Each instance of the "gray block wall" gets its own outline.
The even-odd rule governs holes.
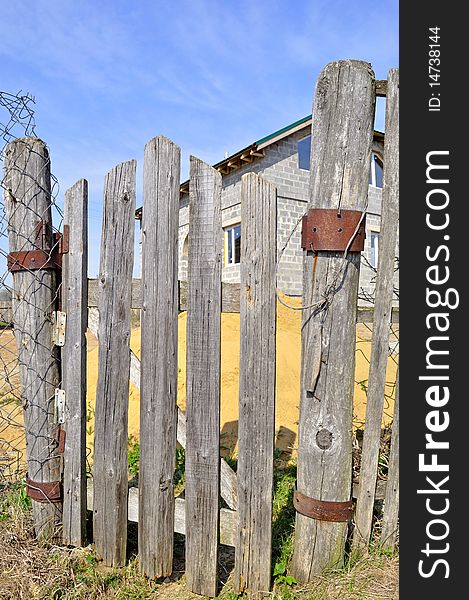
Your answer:
[[[298,141],[310,134],[310,128],[305,128],[265,148],[265,156],[223,177],[222,182],[222,225],[225,227],[240,223],[240,202],[241,178],[245,173],[254,172],[262,176],[277,187],[278,198],[277,245],[279,252],[285,245],[289,236],[291,236],[287,246],[283,250],[278,270],[278,286],[281,291],[289,295],[301,296],[302,290],[301,216],[306,212],[308,197],[309,171],[298,168]],[[380,231],[381,189],[370,186],[368,198],[367,235],[361,268],[359,304],[370,305],[374,292],[375,271],[369,266],[370,256],[370,231]],[[181,200],[179,246],[179,279],[187,279],[188,215],[188,205],[189,197],[187,193]],[[239,265],[226,265],[223,269],[222,277],[225,282],[239,282]],[[382,153],[382,149],[375,144],[374,149]],[[398,278],[396,273],[396,288],[398,284]]]

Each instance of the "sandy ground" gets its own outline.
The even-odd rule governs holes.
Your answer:
[[[276,417],[277,447],[295,452],[297,441],[299,410],[300,358],[301,346],[301,311],[294,311],[286,308],[279,303],[277,323],[277,382]],[[238,412],[239,351],[240,321],[239,314],[231,313],[222,313],[222,341],[221,360],[222,364],[221,419],[221,445],[227,450],[236,451]],[[365,325],[357,325],[356,363],[354,405],[354,427],[363,426],[366,410],[366,391],[371,343],[371,329]],[[180,313],[179,319],[178,368],[178,404],[184,411],[186,399],[185,390],[186,368],[186,313]],[[97,379],[98,349],[94,338],[89,340],[88,367],[88,386],[87,390],[90,419],[89,430],[93,429],[92,416]],[[385,410],[383,424],[392,422],[394,388],[396,376],[396,363],[390,358],[388,364]],[[129,434],[138,438],[139,428],[139,390],[131,384],[129,398]],[[140,328],[132,330],[131,347],[136,354],[140,356]],[[289,299],[289,303],[299,305],[299,300]]]
[[[300,356],[301,340],[301,312],[290,310],[278,303],[277,336],[277,382],[276,417],[277,447],[294,453],[296,449],[299,411]],[[222,348],[221,445],[225,452],[236,452],[238,417],[239,343],[239,314],[223,313],[222,318]],[[354,428],[364,424],[366,407],[366,392],[371,342],[371,329],[366,325],[357,325],[357,332],[354,410]],[[0,449],[16,456],[25,451],[22,439],[22,408],[12,397],[9,402],[0,402]],[[91,448],[94,428],[93,419],[98,369],[98,351],[97,342],[93,335],[88,332],[87,389],[88,419],[87,427],[89,448]],[[186,364],[186,313],[181,313],[179,317],[178,372],[178,404],[184,411],[186,399],[185,392]],[[385,406],[383,424],[389,423],[392,419],[396,362],[390,358],[388,364]],[[131,384],[129,396],[129,434],[139,438],[139,390]],[[15,343],[12,331],[2,331],[0,347],[2,362],[11,372],[15,362]],[[4,378],[0,379],[1,399],[6,400],[11,385],[15,388],[18,382],[16,373],[11,383]],[[133,328],[131,338],[131,347],[136,354],[140,356],[140,328]],[[299,305],[299,300],[289,299],[289,303]]]

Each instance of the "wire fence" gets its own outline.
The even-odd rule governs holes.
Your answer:
[[[48,394],[59,385],[60,372],[57,352],[52,343],[52,315],[58,304],[60,289],[59,271],[47,268],[47,263],[55,259],[59,242],[57,234],[62,222],[62,212],[56,201],[58,193],[58,181],[50,172],[50,161],[47,148],[36,136],[34,113],[34,98],[28,94],[0,92],[0,135],[2,142],[0,153],[1,181],[0,222],[0,485],[24,478],[26,471],[26,441],[36,462],[28,466],[38,475],[50,460],[56,444],[52,430],[53,416],[53,397],[45,403],[38,399],[44,391]],[[56,227],[52,226],[52,214],[56,221]]]

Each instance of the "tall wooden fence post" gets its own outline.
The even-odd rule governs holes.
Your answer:
[[[190,164],[190,191],[189,218],[190,238],[188,264],[187,358],[186,413],[187,420],[186,459],[186,568],[188,587],[192,592],[212,597],[216,595],[219,521],[220,467],[219,449],[220,431],[221,304],[221,281],[223,244],[221,218],[221,175],[214,169],[191,155]]]
[[[50,165],[49,153],[44,142],[36,138],[23,138],[11,142],[5,150],[4,171],[5,203],[9,233],[10,265],[13,270],[13,294],[12,301],[14,328],[17,343],[26,437],[28,473],[28,491],[33,498],[32,507],[35,533],[40,539],[57,541],[62,538],[58,533],[62,517],[62,501],[60,497],[61,459],[58,449],[58,429],[55,411],[55,391],[60,381],[60,368],[58,348],[54,348],[52,341],[53,325],[53,312],[56,308],[58,278],[54,265],[50,265],[56,243],[53,238],[52,227]]]
[[[396,247],[399,211],[399,174],[398,170],[399,138],[399,69],[391,69],[388,78],[386,109],[386,134],[384,152],[384,181],[382,199],[381,229],[376,282],[375,303],[367,398],[366,415],[360,470],[360,480],[355,519],[355,527],[353,541],[353,550],[364,550],[368,545],[371,533],[380,444],[381,427],[384,403],[393,292],[395,252]]]
[[[96,398],[93,476],[93,534],[97,553],[108,566],[122,566],[126,558],[128,499],[128,400],[129,394],[131,289],[134,247],[134,226],[136,161],[128,161],[117,166],[107,174],[105,182],[99,282],[100,290],[99,302],[98,375]]]
[[[85,543],[86,529],[86,354],[87,348],[86,341],[88,286],[87,271],[88,249],[88,226],[87,219],[88,197],[88,185],[86,180],[80,180],[70,189],[65,192],[64,213],[64,236],[68,238],[68,251],[63,257],[62,288],[62,308],[66,315],[65,343],[62,350],[62,388],[65,392],[65,410],[63,427],[66,435],[65,440],[63,482],[64,497],[63,516],[63,542],[68,545],[81,546]]]
[[[304,583],[327,568],[342,564],[351,494],[352,460],[352,430],[357,300],[360,259],[360,252],[349,252],[344,260],[344,251],[322,250],[316,251],[304,251],[301,391],[298,448],[298,477],[295,501],[297,511],[292,571],[297,580]],[[329,63],[318,77],[313,110],[309,208],[332,209],[345,220],[344,209],[365,210],[367,200],[375,101],[375,81],[373,71],[368,63],[352,60]],[[335,227],[340,234],[344,231],[339,222]]]
[[[141,567],[146,575],[153,578],[170,575],[172,571],[174,527],[174,501],[173,478],[175,466],[177,421],[177,409],[176,398],[178,373],[177,356],[178,334],[178,239],[179,205],[180,148],[167,139],[160,135],[146,144],[144,158],[144,166],[142,234],[143,253],[142,272],[140,443],[139,497],[139,551]]]
[[[269,592],[271,575],[273,462],[275,418],[276,350],[276,306],[275,283],[277,252],[276,240],[277,198],[275,187],[252,172],[242,176],[241,199],[241,220],[243,229],[241,241],[240,358],[238,459],[238,530],[236,551],[234,583],[238,594],[246,590],[252,598]]]

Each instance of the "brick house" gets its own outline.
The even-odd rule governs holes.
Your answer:
[[[277,186],[278,201],[277,242],[279,249],[283,246],[298,220],[306,210],[308,198],[311,128],[312,119],[310,115],[257,141],[213,166],[222,174],[222,224],[224,231],[224,266],[222,276],[224,282],[239,282],[239,261],[242,230],[240,203],[241,177],[248,172],[255,172]],[[360,278],[360,304],[368,304],[368,299],[373,295],[375,270],[377,263],[380,225],[384,134],[375,130],[374,134],[369,189],[365,249],[362,255],[362,264]],[[301,223],[293,235],[284,253],[278,269],[278,285],[280,290],[289,295],[301,295],[302,289]],[[183,280],[187,278],[189,199],[189,180],[180,185],[179,262],[179,279]],[[137,209],[137,218],[141,217],[141,209]]]

